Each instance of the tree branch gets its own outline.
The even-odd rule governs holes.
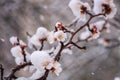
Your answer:
[[[77,43],[71,42],[71,44],[72,44],[79,49],[83,49],[86,50],[86,47],[81,47],[76,44]]]
[[[27,66],[29,66],[33,64],[30,62],[26,62],[28,63],[25,63],[21,65],[19,65],[12,69],[12,70],[8,77],[4,78],[7,80],[13,80],[11,79],[15,78],[15,73],[21,69]]]
[[[44,40],[41,40],[41,48],[39,50],[41,51],[43,49],[44,45]]]
[[[1,80],[3,80],[4,73],[4,69],[1,63],[0,65],[0,72]]]
[[[50,70],[47,69],[44,74],[43,76],[36,80],[46,80],[50,71]]]

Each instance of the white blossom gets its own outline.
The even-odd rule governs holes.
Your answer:
[[[39,27],[37,30],[35,35],[39,37],[39,39],[45,39],[46,38],[48,34],[48,30],[47,29],[43,27]]]
[[[36,66],[37,71],[29,78],[31,79],[36,79],[43,75],[45,71],[45,67],[46,69],[48,65],[53,61],[52,57],[47,53],[50,51],[34,51],[31,55],[30,59],[31,57],[31,61],[34,66],[35,68]]]
[[[11,48],[11,52],[14,57],[22,57],[23,55],[22,54],[22,50],[20,46],[13,46],[15,47]]]
[[[101,31],[105,30],[108,34],[110,31],[110,24],[105,22],[106,21],[100,20],[102,21],[98,21],[90,25],[90,28],[96,27],[97,29],[97,31]]]
[[[92,24],[90,24],[90,26],[89,26],[89,30],[87,26],[85,31],[80,34],[80,40],[84,40],[87,39],[87,40],[93,40],[93,39],[96,39],[99,38],[100,35],[100,31],[103,27],[102,26],[103,26],[103,24],[101,24],[101,23],[103,23],[103,22],[99,22],[99,23],[92,23]],[[99,24],[100,23],[100,24]]]
[[[95,39],[99,38],[100,34],[100,30],[98,28],[99,26],[93,23],[94,24],[90,24],[91,35],[91,39]]]
[[[40,71],[43,73],[45,69],[46,67],[46,69],[50,69],[51,70],[52,68],[52,73],[53,71],[56,75],[60,75],[58,74],[62,71],[61,64],[56,61],[54,61],[50,55],[45,51],[34,51],[31,55],[31,61],[33,65],[37,68],[38,72],[39,72]],[[37,72],[35,73],[36,75]],[[41,74],[41,73],[40,72],[40,74]],[[34,76],[35,76],[35,75],[34,75]]]
[[[27,46],[26,43],[21,40],[20,41],[17,37],[13,36],[10,38],[10,40],[11,44],[15,46],[19,45],[23,48],[25,48]]]
[[[24,62],[24,58],[22,57],[16,57],[15,60],[16,64],[19,65],[23,64]]]
[[[55,39],[58,41],[60,41],[64,42],[67,38],[67,34],[60,30],[60,31],[55,32],[54,35]]]
[[[50,63],[49,64],[46,68],[49,69],[51,69],[53,73],[55,73],[58,77],[59,75],[62,71],[61,64],[60,63],[56,61],[53,61]]]
[[[51,44],[55,42],[54,33],[54,31],[50,31],[52,32],[49,32],[47,39],[47,41]]]
[[[85,21],[86,19],[86,12],[91,10],[91,9],[88,3],[84,3],[80,1],[82,0],[71,0],[69,3],[69,7],[70,7],[74,15],[80,19],[80,20]]]
[[[53,71],[58,77],[59,75],[62,71],[61,64],[56,61],[55,61],[53,65]]]
[[[41,46],[41,41],[47,38],[48,36],[49,31],[45,28],[43,27],[39,27],[36,32],[35,35],[34,35],[30,38],[28,38],[28,46],[31,48],[33,48],[33,45],[39,47]]]
[[[28,40],[28,45],[31,49],[32,48],[34,44],[36,46],[41,46],[41,42],[38,36],[34,35],[29,39]]]
[[[10,38],[10,41],[13,46],[14,45],[18,44],[18,40],[17,37],[13,36]]]
[[[12,48],[11,49],[12,56],[16,57],[15,58],[15,61],[17,65],[20,65],[24,63],[24,57],[22,48],[18,45],[16,46],[15,46]],[[31,60],[30,59],[30,54],[25,50],[24,49],[24,54],[26,54],[26,56],[25,56],[27,61]]]
[[[107,19],[108,18],[113,18],[115,15],[117,11],[116,5],[113,3],[113,0],[94,0],[94,4],[93,11],[96,13],[94,14],[105,13]]]
[[[31,55],[30,59],[31,59],[32,64],[38,69],[43,69],[49,64],[52,59],[49,54],[45,51],[34,51]]]

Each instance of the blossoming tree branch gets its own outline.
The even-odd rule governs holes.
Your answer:
[[[114,0],[91,0],[92,3],[93,1],[92,5],[88,5],[90,4],[86,2],[82,2],[81,0],[71,0],[68,5],[71,10],[76,18],[71,24],[67,25],[63,25],[62,22],[57,22],[53,31],[50,31],[48,30],[44,27],[39,27],[34,35],[27,33],[28,40],[28,44],[27,44],[20,39],[18,37],[14,36],[10,38],[10,41],[13,46],[11,49],[11,53],[15,60],[17,66],[13,68],[8,76],[4,76],[4,69],[1,64],[0,66],[1,74],[1,80],[46,80],[49,74],[49,72],[54,72],[58,77],[62,71],[62,69],[61,65],[59,61],[61,59],[61,55],[65,53],[72,54],[72,47],[76,47],[79,49],[87,50],[86,49],[87,46],[79,46],[77,43],[84,41],[89,42],[94,41],[92,40],[98,39],[99,43],[105,45],[103,46],[107,46],[108,42],[103,38],[100,38],[101,33],[104,32],[109,33],[110,31],[110,25],[107,21],[108,19],[112,19],[115,15],[117,11],[117,9],[113,1]],[[28,70],[28,72],[32,74],[32,75],[28,77],[22,76],[24,77],[19,77],[15,76],[15,73],[21,69],[26,70],[24,71]],[[45,50],[44,47],[45,46],[44,42],[48,42],[51,45],[55,44],[57,45],[48,50]],[[83,25],[78,28],[77,30],[71,29],[72,26],[76,26],[74,25],[78,22],[83,22]],[[104,19],[102,20],[98,20],[92,23],[91,22],[95,17],[100,17]],[[79,36],[76,41],[72,40],[74,39],[76,35],[80,35]],[[33,50],[33,52],[31,53],[26,49],[28,48]],[[84,29],[84,31],[83,31],[80,30]],[[79,33],[80,31],[82,32],[80,33]]]

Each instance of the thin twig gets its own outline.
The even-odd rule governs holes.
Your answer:
[[[61,53],[64,47],[65,47],[63,43],[64,42],[60,42],[61,46],[59,51],[55,57],[54,61],[55,59],[55,61],[59,61],[61,56]]]
[[[41,48],[39,49],[40,51],[43,50],[44,44],[44,40],[41,40]]]
[[[86,47],[81,47],[76,44],[77,43],[72,42],[71,44],[72,44],[79,49],[83,49],[86,50]]]

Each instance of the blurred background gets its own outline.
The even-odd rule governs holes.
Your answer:
[[[0,0],[0,39],[4,39],[6,41],[0,40],[0,63],[4,65],[5,71],[5,73],[6,77],[9,73],[11,68],[13,68],[15,65],[14,57],[10,54],[10,49],[12,46],[9,41],[10,36],[17,36],[24,41],[27,42],[26,32],[29,32],[30,34],[34,34],[36,30],[39,26],[43,26],[50,30],[54,29],[54,26],[57,21],[61,21],[64,24],[68,24],[75,18],[68,6],[68,4],[70,0]],[[120,5],[120,1],[118,0],[114,0],[116,5],[118,9],[118,11],[114,19],[110,20],[109,21],[111,25],[111,33],[107,34],[102,34],[103,37],[107,37],[110,41],[110,45],[109,47],[105,47],[101,45],[97,44],[97,41],[90,43],[80,43],[80,45],[85,45],[88,47],[86,51],[82,50],[78,50],[77,48],[73,48],[73,55],[63,54],[63,55],[60,62],[62,65],[63,71],[60,75],[59,77],[51,73],[48,78],[48,80],[114,80],[115,77],[120,77],[120,40],[119,42],[120,36],[120,8],[119,10]],[[23,74],[19,73],[19,76]],[[76,27],[72,27],[75,28],[76,30]],[[86,0],[89,1],[91,0]]]

